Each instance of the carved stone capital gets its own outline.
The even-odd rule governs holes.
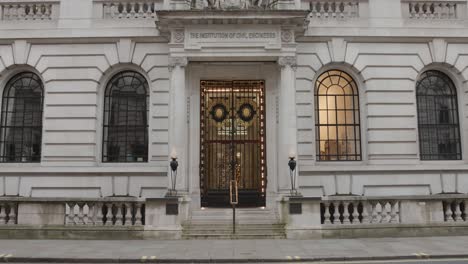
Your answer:
[[[282,56],[284,57],[279,57],[278,62],[278,63],[281,67],[285,67],[289,66],[295,68],[297,64],[297,61],[295,56]]]
[[[188,61],[186,57],[169,57],[169,70],[171,70],[176,67],[178,66],[181,67],[185,67],[188,63]]]

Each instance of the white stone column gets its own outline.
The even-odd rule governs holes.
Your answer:
[[[280,57],[278,63],[281,68],[281,78],[279,90],[279,100],[278,104],[279,109],[278,128],[278,185],[280,190],[288,190],[291,188],[291,184],[288,163],[290,154],[293,154],[297,156],[297,133],[296,98],[295,79],[296,57],[292,56],[288,56],[284,57]],[[296,180],[296,189],[298,185]]]
[[[186,89],[185,85],[186,81],[186,76],[185,69],[187,65],[187,57],[169,57],[169,69],[171,74],[170,95],[169,126],[169,154],[170,156],[176,153],[179,166],[178,168],[176,189],[180,191],[188,190],[188,175],[186,172],[188,161],[188,148],[187,139],[188,135],[187,116],[187,104]]]

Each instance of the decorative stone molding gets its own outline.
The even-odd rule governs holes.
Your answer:
[[[290,66],[291,67],[295,68],[297,64],[297,60],[295,56],[283,56],[278,59],[278,64],[282,67]]]
[[[294,34],[292,30],[288,29],[283,29],[281,32],[281,38],[282,42],[287,43],[293,42],[294,38]]]
[[[185,39],[185,33],[184,29],[177,29],[173,31],[172,32],[172,42],[175,43],[183,43]]]
[[[214,9],[223,10],[244,9],[242,10],[249,9],[276,9],[278,1],[266,0],[191,0],[192,9]]]
[[[169,70],[172,71],[172,69],[178,66],[181,67],[185,67],[188,63],[188,61],[186,57],[169,57],[169,61],[168,66],[169,64]]]

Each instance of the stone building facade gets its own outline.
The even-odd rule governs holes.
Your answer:
[[[114,236],[123,229],[132,231],[129,236],[168,237],[204,236],[212,231],[203,224],[227,226],[232,216],[230,199],[237,194],[239,225],[255,224],[272,227],[268,236],[319,237],[339,235],[370,235],[385,232],[405,232],[404,227],[412,227],[417,234],[461,232],[466,229],[466,208],[468,188],[467,141],[468,19],[466,0],[434,1],[404,0],[275,0],[196,0],[156,0],[134,1],[108,0],[0,0],[0,89],[1,93],[0,170],[0,235],[9,236],[18,228],[55,237],[66,231],[89,236],[89,230],[99,230]],[[174,172],[170,166],[171,156],[179,162]],[[298,162],[294,171],[289,166],[290,159]]]

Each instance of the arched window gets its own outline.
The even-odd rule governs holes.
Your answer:
[[[0,137],[0,162],[40,162],[41,156],[42,122],[43,104],[43,95],[44,91],[42,82],[36,74],[29,72],[24,72],[16,75],[8,81],[4,89],[2,103]]]
[[[126,71],[116,74],[109,82],[105,90],[103,140],[102,158],[103,162],[148,162],[148,84],[145,78],[141,74],[131,71]]]
[[[316,82],[315,89],[316,146],[317,156],[317,160],[324,161],[352,161],[361,160],[359,99],[358,88],[354,80],[345,72],[338,70],[330,70],[320,75]]]
[[[456,87],[450,78],[442,72],[431,70],[423,73],[417,82],[416,89],[417,104],[419,139],[420,143],[420,158],[423,160],[460,160],[462,157],[461,150],[457,96]]]

